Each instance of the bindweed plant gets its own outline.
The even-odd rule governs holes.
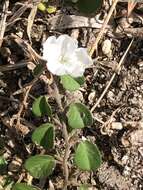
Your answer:
[[[55,98],[58,106],[55,114],[49,104],[46,94],[45,96],[37,97],[33,103],[32,107],[32,111],[35,117],[41,117],[48,116],[50,122],[42,124],[35,129],[32,134],[32,141],[38,146],[45,148],[45,154],[34,155],[28,158],[25,163],[25,168],[33,178],[41,179],[49,177],[52,181],[52,174],[56,169],[56,165],[60,164],[63,171],[63,184],[62,189],[65,190],[70,186],[73,186],[70,182],[69,176],[71,176],[70,172],[72,167],[76,167],[83,171],[96,171],[100,167],[101,163],[101,156],[100,152],[98,148],[95,144],[84,138],[79,139],[75,138],[80,132],[82,129],[88,126],[91,126],[93,122],[92,115],[86,105],[85,105],[80,102],[72,102],[68,104],[63,103],[59,87],[62,84],[64,89],[70,91],[70,93],[79,89],[84,82],[84,78],[83,76],[85,69],[91,66],[92,60],[88,54],[87,50],[84,48],[78,48],[78,44],[77,40],[73,39],[67,35],[62,35],[57,38],[54,36],[49,37],[43,45],[43,57],[47,62],[47,68],[54,76],[53,84],[51,86],[53,98]],[[64,155],[59,155],[59,152],[56,156],[57,149],[56,151],[55,140],[58,138],[57,133],[57,126],[59,126],[63,136],[64,140]],[[23,183],[16,183],[12,190],[35,190],[39,188],[33,187],[27,184]],[[88,189],[88,186],[85,184],[81,184],[80,189]],[[57,77],[59,79],[60,85],[58,83]],[[37,73],[39,68],[36,70]]]

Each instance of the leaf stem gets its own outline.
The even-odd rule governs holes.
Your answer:
[[[63,172],[65,177],[63,186],[63,190],[67,190],[69,176],[68,161],[68,157],[69,159],[71,145],[69,143],[69,138],[66,124],[65,123],[62,118],[62,121],[63,133],[65,141],[65,151],[63,159]],[[54,90],[54,92],[55,98],[60,109],[62,113],[61,113],[64,118],[64,109],[62,104],[60,95],[59,90],[56,84],[56,83],[53,84]]]

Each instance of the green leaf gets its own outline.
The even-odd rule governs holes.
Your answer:
[[[73,78],[77,81],[75,82],[77,82],[81,85],[83,85],[85,81],[85,79],[83,75],[82,77]]]
[[[40,74],[41,74],[44,69],[46,65],[45,63],[40,63],[42,64],[38,64],[34,69],[33,72],[34,76],[36,76]],[[42,4],[41,2],[40,4]]]
[[[88,185],[81,185],[79,190],[88,190],[89,189]]]
[[[39,190],[37,188],[30,186],[25,183],[16,183],[12,189],[13,190]]]
[[[75,104],[82,116],[85,126],[93,125],[92,124],[93,121],[91,113],[87,107],[83,104],[79,103],[75,103]]]
[[[87,14],[92,13],[94,12],[94,13],[101,8],[102,4],[102,0],[78,0],[77,5],[80,11],[85,13],[89,13]]]
[[[32,137],[32,141],[37,144],[41,146],[43,146],[43,148],[48,149],[49,149],[53,148],[54,144],[54,140],[55,136],[54,131],[54,127],[53,125],[49,123],[44,123],[46,124],[43,124],[40,126],[33,132]]]
[[[55,13],[57,9],[55,6],[48,6],[48,8],[46,9],[49,14]]]
[[[71,105],[69,109],[67,114],[68,120],[69,127],[70,125],[72,128],[76,128],[76,129],[80,128],[84,128],[84,123],[79,111],[78,112],[78,108],[74,105]]]
[[[32,111],[35,115],[40,117],[46,115],[51,116],[52,114],[52,112],[50,106],[47,101],[45,96],[41,96],[37,98],[34,102],[32,107]]]
[[[86,140],[86,141],[81,142],[78,146],[76,150],[74,159],[76,164],[81,170],[94,171],[100,167],[102,161],[101,159],[101,155],[99,150],[97,146]]]
[[[90,112],[86,106],[80,103],[73,103],[75,104],[71,104],[68,111],[67,115],[68,119],[68,123],[70,127],[71,126],[73,128],[84,128],[85,126],[92,125],[92,116]]]
[[[46,7],[43,3],[39,3],[38,5],[38,9],[43,12],[45,12],[46,8]]]
[[[6,170],[7,166],[7,162],[3,156],[0,156],[0,173],[4,172]]]
[[[35,178],[39,178],[38,179],[43,177],[47,177],[48,176],[52,173],[55,166],[55,161],[53,157],[48,155],[35,155],[37,156],[33,156],[27,159],[25,163],[25,167],[26,169],[30,174],[31,175]]]
[[[3,189],[6,190],[11,190],[14,184],[15,184],[13,180],[10,176],[6,175],[5,177],[4,175],[3,182],[2,186],[3,184]]]
[[[68,75],[64,75],[62,76],[61,77],[61,82],[63,86],[66,90],[73,91],[78,90],[80,87],[80,83],[77,81],[75,81],[77,80],[72,77]]]

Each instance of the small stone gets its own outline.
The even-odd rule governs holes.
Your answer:
[[[95,95],[96,95],[95,91],[94,91],[90,93],[88,97],[88,100],[90,104],[94,104],[93,103],[95,99]]]
[[[110,48],[112,48],[112,44],[110,40],[108,39],[106,39],[102,44],[102,50],[103,54],[107,56],[107,57],[111,57],[112,53],[112,49]]]
[[[10,172],[18,172],[21,167],[22,163],[22,160],[21,159],[16,157],[17,158],[13,159],[11,163],[9,164],[8,169]]]
[[[127,162],[129,158],[127,155],[124,155],[122,158],[122,164],[127,164]]]
[[[111,124],[112,129],[119,130],[123,129],[122,123],[120,122],[112,122],[112,126]]]
[[[114,98],[115,96],[113,92],[111,91],[109,91],[107,95],[107,97],[109,101],[110,102],[114,102]]]

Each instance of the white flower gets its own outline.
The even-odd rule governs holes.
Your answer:
[[[43,45],[43,57],[47,62],[47,67],[49,71],[56,75],[70,75],[74,77],[77,77],[82,76],[86,68],[87,68],[92,64],[92,60],[88,54],[86,49],[84,48],[78,48],[78,41],[74,39],[67,35],[62,35],[57,38],[54,36],[49,37],[45,42]]]

